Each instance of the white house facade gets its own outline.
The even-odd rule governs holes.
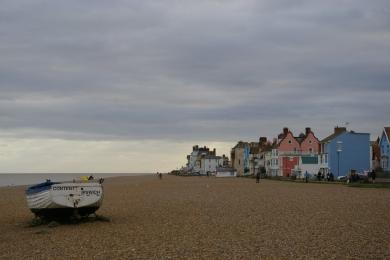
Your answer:
[[[217,167],[221,167],[223,164],[223,160],[221,156],[207,155],[206,156],[202,156],[202,157],[200,160],[200,174],[203,175],[207,175],[208,172],[211,175],[215,175]]]

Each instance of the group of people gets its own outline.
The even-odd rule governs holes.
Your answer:
[[[318,181],[322,181],[325,180],[331,182],[329,181],[334,181],[334,176],[332,172],[330,172],[326,173],[326,174],[320,171],[318,171],[317,175],[315,175]],[[310,175],[307,171],[306,171],[304,175],[304,178],[305,182],[308,182]]]
[[[332,172],[331,171],[327,173],[326,174],[320,171],[317,174],[317,180],[319,181],[323,180],[330,181],[334,181],[334,176]]]

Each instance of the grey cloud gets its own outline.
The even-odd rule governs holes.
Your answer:
[[[0,8],[0,130],[22,136],[26,128],[31,135],[56,136],[60,138],[73,138],[120,139],[231,140],[255,136],[262,128],[265,133],[274,132],[286,124],[298,128],[303,125],[331,129],[333,125],[347,120],[364,123],[364,129],[380,128],[389,123],[372,115],[389,108],[389,36],[390,6],[387,1],[216,1],[184,2],[170,1],[162,3],[151,1],[67,1],[63,2],[43,1],[5,1]]]

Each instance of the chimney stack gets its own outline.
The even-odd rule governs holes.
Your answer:
[[[311,128],[310,127],[306,127],[306,132],[305,132],[307,136],[311,131]]]
[[[286,135],[287,135],[287,134],[289,130],[287,127],[284,127],[283,130],[283,134]]]
[[[334,129],[334,133],[337,134],[341,133],[346,131],[346,127],[338,127],[337,125]]]

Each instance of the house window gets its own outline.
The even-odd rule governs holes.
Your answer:
[[[288,143],[291,144],[292,143],[291,140],[288,140]]]
[[[311,147],[309,150],[310,153],[313,153],[313,149]]]
[[[238,163],[240,166],[240,160],[239,158]]]
[[[384,157],[382,160],[382,168],[384,169],[388,169],[388,157]]]
[[[309,144],[313,143],[311,142],[313,141],[309,140]]]

